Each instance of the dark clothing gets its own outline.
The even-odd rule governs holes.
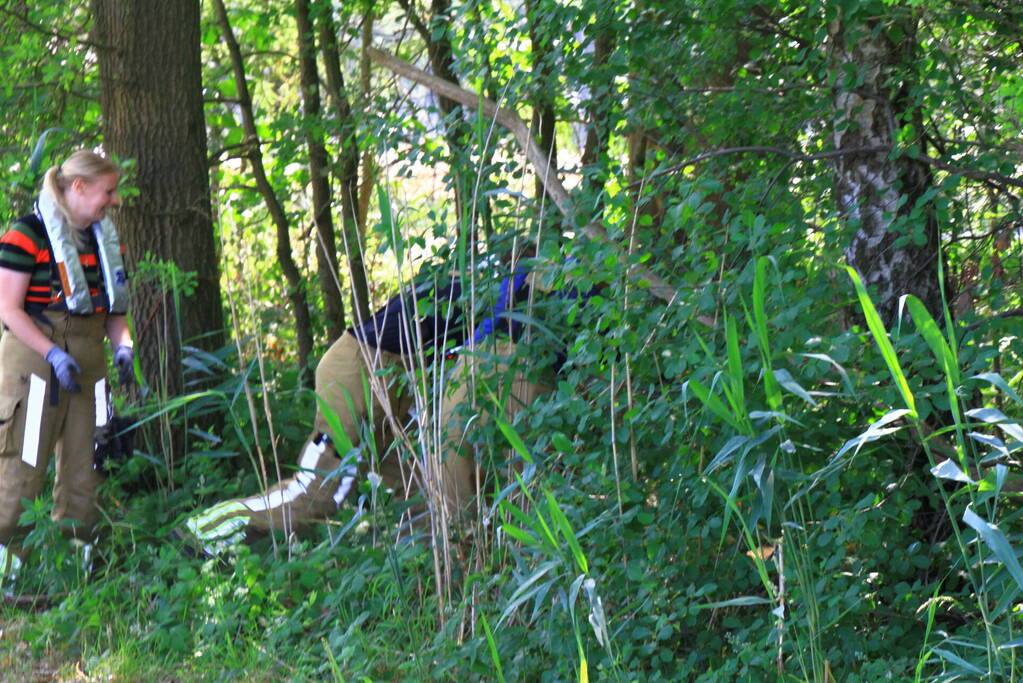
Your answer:
[[[36,313],[59,303],[63,297],[59,276],[56,272],[49,240],[43,223],[34,212],[19,219],[0,238],[0,267],[20,272],[30,273],[31,277],[25,301],[25,309],[31,313]],[[98,249],[94,233],[86,231],[87,249],[79,252],[79,259],[97,312],[106,310],[106,298],[103,294],[103,278],[97,253]]]
[[[411,354],[419,349],[430,350],[438,344],[441,348],[463,344],[466,335],[464,315],[460,306],[461,285],[459,280],[453,279],[445,283],[429,282],[419,285],[410,293],[396,295],[367,321],[360,326],[349,328],[349,332],[365,344],[390,353]],[[405,316],[414,316],[416,325],[409,325]]]
[[[512,278],[503,278],[500,288],[500,295],[491,312],[475,329],[472,336],[473,343],[478,345],[491,335],[503,337],[513,342],[519,342],[530,319],[525,317],[524,311],[528,310],[532,318],[552,321],[564,319],[567,312],[576,301],[583,305],[603,288],[597,284],[584,293],[574,286],[547,293],[537,288],[534,294],[527,270],[520,269]],[[559,372],[567,358],[563,349],[557,349],[552,367],[555,372]]]

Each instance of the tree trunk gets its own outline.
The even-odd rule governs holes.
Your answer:
[[[558,156],[555,127],[557,122],[552,87],[557,81],[550,63],[552,56],[551,42],[544,34],[537,15],[536,4],[537,0],[527,0],[525,4],[529,35],[532,48],[530,53],[533,59],[533,98],[533,111],[531,125],[531,131],[543,151],[547,154],[551,171],[557,174],[558,164]],[[537,177],[535,181],[535,199],[539,205],[545,198],[545,186],[543,178]]]
[[[457,85],[460,81],[454,69],[454,51],[448,27],[451,10],[450,0],[431,0],[431,16],[428,24],[416,13],[409,0],[398,0],[409,19],[426,45],[431,69],[436,76]],[[467,200],[471,195],[471,177],[467,145],[468,133],[460,104],[443,95],[438,95],[438,100],[444,119],[444,132],[449,150],[449,161],[455,192],[456,215],[468,225],[471,215]]]
[[[287,216],[267,177],[263,162],[259,138],[241,50],[232,30],[223,0],[213,0],[221,31],[229,52],[238,94],[238,104],[246,137],[247,152],[246,157],[251,163],[257,190],[263,198],[275,226],[277,239],[276,254],[288,286],[287,293],[295,316],[296,334],[298,345],[300,378],[306,377],[313,346],[310,316],[302,275],[293,258]],[[301,383],[308,383],[304,378]]]
[[[136,160],[132,180],[140,195],[118,210],[117,220],[130,267],[149,257],[172,263],[181,271],[195,274],[196,281],[191,293],[168,290],[159,278],[147,278],[137,272],[132,312],[142,370],[150,384],[174,396],[183,390],[180,343],[188,343],[210,350],[222,346],[224,322],[220,290],[218,249],[211,217],[205,124],[201,89],[200,32],[200,5],[198,0],[172,0],[160,3],[143,3],[114,0],[93,0],[94,34],[102,83],[101,100],[107,151],[118,158]]]
[[[904,294],[915,294],[937,316],[941,301],[937,275],[940,239],[931,205],[916,206],[933,182],[928,167],[905,156],[892,159],[887,151],[836,156],[835,166],[835,201],[854,233],[845,253],[848,264],[856,269],[871,291],[877,309],[887,324],[896,317],[899,298]],[[834,21],[829,28],[834,67],[837,74],[858,73],[856,88],[845,84],[851,78],[841,76],[835,99],[836,121],[834,143],[836,150],[873,146],[894,146],[901,120],[914,120],[918,115],[907,107],[905,96],[909,83],[892,81],[898,75],[912,73],[915,21],[909,18],[893,22],[903,30],[903,37],[895,42],[875,23],[893,20],[888,16],[878,19],[873,17],[858,25],[856,38],[847,40],[845,18]]]
[[[612,77],[604,78],[600,75],[606,71],[606,66],[612,50],[612,37],[606,28],[601,28],[594,40],[593,64],[592,71],[595,83],[590,83],[590,97],[585,106],[587,117],[587,133],[581,159],[587,187],[592,196],[594,209],[589,218],[594,219],[600,215],[603,205],[604,169],[600,164],[601,155],[606,154],[610,133],[609,117],[613,106],[610,100],[613,89]]]
[[[361,31],[360,67],[360,94],[363,102],[371,102],[372,70],[371,59],[369,53],[373,40],[373,29],[375,17],[372,11],[368,11],[364,17]],[[358,202],[357,225],[363,227],[367,224],[369,207],[372,199],[372,191],[378,176],[378,168],[375,157],[370,150],[366,150],[362,157],[362,175],[359,187]]]
[[[323,138],[319,78],[314,27],[310,14],[309,0],[296,0],[295,7],[298,37],[301,91],[305,119],[304,127],[308,151],[313,214],[316,233],[316,248],[319,283],[324,303],[329,342],[338,339],[345,329],[345,312],[341,288],[334,226],[333,222],[328,153]]]
[[[368,320],[371,313],[367,277],[363,254],[364,238],[364,226],[359,209],[359,151],[356,125],[341,69],[336,30],[331,9],[328,2],[322,9],[319,18],[320,49],[323,56],[327,94],[334,105],[340,131],[341,148],[337,165],[340,188],[340,200],[344,239],[343,245],[347,259],[351,288],[351,300],[353,324]],[[366,16],[365,23],[372,25],[372,19]]]

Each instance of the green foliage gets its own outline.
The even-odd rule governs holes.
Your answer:
[[[316,292],[306,132],[322,133],[333,159],[350,145],[376,162],[365,235],[372,294],[380,302],[412,273],[437,268],[471,274],[477,315],[492,301],[502,268],[479,260],[514,240],[536,246],[534,265],[545,288],[604,286],[586,305],[539,306],[522,317],[531,332],[516,361],[554,388],[526,411],[486,422],[467,437],[492,473],[478,519],[459,530],[397,541],[402,504],[365,482],[364,496],[303,538],[267,538],[224,560],[196,559],[166,533],[195,508],[262,488],[262,469],[287,471],[308,430],[316,398],[297,390],[293,322],[265,204],[253,189],[233,76],[211,17],[201,26],[212,187],[237,344],[216,353],[191,352],[185,362],[191,393],[142,406],[139,420],[189,420],[189,455],[170,470],[159,445],[148,443],[115,470],[101,491],[105,517],[89,574],[77,548],[49,520],[47,499],[27,502],[29,572],[17,589],[50,600],[38,614],[2,608],[14,636],[0,641],[0,663],[13,662],[19,644],[98,678],[308,680],[928,680],[1019,679],[1019,533],[1020,365],[1018,317],[997,315],[1021,304],[1017,134],[1023,111],[1018,63],[1019,11],[1005,3],[592,1],[454,2],[442,16],[410,15],[395,3],[375,3],[374,41],[421,66],[439,38],[449,41],[459,82],[528,117],[547,104],[557,119],[559,172],[584,218],[600,221],[611,241],[586,241],[539,196],[511,135],[476,113],[444,119],[433,96],[374,70],[367,93],[357,88],[359,30],[369,3],[312,3],[337,24],[351,121],[327,105],[318,119],[299,111],[294,19],[288,4],[227,2],[231,21],[243,44],[267,175],[293,228],[294,255],[310,292]],[[942,282],[950,302],[941,317],[910,296],[895,321],[882,320],[858,274],[836,267],[857,223],[837,213],[829,158],[845,119],[836,124],[835,89],[863,84],[862,68],[833,64],[829,49],[875,32],[908,49],[887,74],[903,108],[891,118],[897,158],[927,161],[927,188],[890,210],[895,249],[921,240],[928,219],[942,230]],[[97,81],[85,3],[31,3],[0,15],[7,80],[1,88],[5,217],[28,210],[32,147],[47,129],[46,157],[98,141]],[[146,258],[134,277],[186,293],[202,279]],[[650,267],[678,292],[669,304],[649,296],[628,271]],[[506,398],[484,381],[472,404],[480,418]],[[588,167],[579,165],[589,131],[607,135]],[[413,438],[400,454],[411,464],[436,453]],[[325,327],[319,293],[309,303],[317,333]],[[424,387],[443,368],[420,368]],[[454,191],[472,199],[456,210]]]

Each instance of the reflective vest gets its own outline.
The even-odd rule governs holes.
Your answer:
[[[69,228],[65,227],[65,219],[54,199],[47,191],[43,189],[36,204],[36,216],[44,226],[51,253],[51,266],[57,274],[63,294],[61,305],[74,314],[85,315],[93,313],[97,307],[92,298],[79,258],[79,254]],[[112,314],[125,314],[128,308],[128,288],[119,239],[115,227],[109,217],[105,217],[102,221],[91,226],[97,245],[97,254],[103,278],[107,300],[104,307]]]

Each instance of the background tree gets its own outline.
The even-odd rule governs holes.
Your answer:
[[[835,150],[850,152],[835,158],[836,202],[854,234],[846,251],[846,261],[861,273],[865,282],[873,288],[882,317],[890,322],[895,319],[901,294],[916,294],[935,315],[941,309],[941,294],[938,281],[939,239],[931,198],[934,190],[930,167],[912,157],[920,155],[923,116],[912,94],[916,85],[914,65],[918,63],[916,16],[907,10],[886,11],[885,5],[868,3],[844,10],[829,26],[836,78]],[[898,141],[905,145],[906,153],[895,153]]]
[[[287,283],[287,292],[294,318],[294,327],[298,345],[299,368],[308,369],[312,352],[313,338],[305,283],[302,274],[293,259],[289,220],[266,171],[262,150],[262,142],[257,125],[241,48],[236,38],[223,0],[213,0],[220,29],[227,47],[237,93],[246,151],[245,156],[251,165],[257,191],[265,202],[276,230],[276,256]]]
[[[312,209],[316,235],[318,276],[324,305],[329,342],[337,339],[345,329],[345,317],[337,255],[338,249],[333,220],[330,175],[330,162],[323,139],[324,122],[321,116],[320,78],[317,60],[318,53],[316,33],[308,0],[295,0],[295,14],[297,24],[300,78],[309,162],[309,171],[312,199]]]
[[[310,30],[298,30],[295,1],[209,3],[199,28],[214,201],[234,343],[213,353],[217,390],[177,397],[170,403],[199,402],[219,418],[173,474],[176,489],[151,496],[124,496],[133,472],[160,470],[160,464],[136,458],[107,482],[112,539],[97,545],[109,569],[84,581],[72,576],[57,532],[33,548],[55,558],[30,578],[43,594],[61,588],[51,610],[12,627],[41,648],[59,633],[73,672],[95,665],[130,680],[245,672],[273,678],[364,677],[375,680],[750,680],[1013,679],[1018,645],[1019,471],[1022,357],[1015,341],[1023,299],[1023,244],[1020,239],[1021,9],[1000,0],[754,2],[750,0],[476,0],[309,2]],[[404,544],[409,528],[392,523],[407,512],[367,477],[355,501],[305,539],[267,539],[233,557],[231,572],[207,572],[161,536],[187,510],[259,488],[274,448],[281,472],[293,463],[314,407],[297,371],[330,339],[317,245],[311,148],[318,144],[329,162],[332,219],[349,247],[336,278],[370,308],[431,267],[462,272],[473,316],[485,308],[505,270],[466,246],[472,233],[482,254],[515,242],[536,247],[535,276],[551,289],[603,287],[584,307],[558,297],[554,317],[539,307],[522,313],[525,368],[559,355],[564,361],[543,401],[502,424],[474,415],[464,438],[488,463],[480,473],[489,493],[455,536],[435,505],[417,522],[432,542]],[[95,52],[83,10],[7,2],[0,13],[10,77],[0,97],[20,108],[0,122],[13,141],[0,151],[12,180],[43,125],[67,128],[71,114],[97,121]],[[436,400],[447,366],[425,362],[412,386],[419,428],[403,431],[394,450],[420,482],[447,452],[435,435]],[[312,72],[313,34],[324,105],[315,117],[301,101]],[[458,205],[469,185],[488,201],[487,229]],[[236,45],[224,45],[219,9],[227,14]],[[484,389],[467,410],[486,410],[495,398]],[[447,120],[435,111],[445,99],[461,112]],[[904,316],[889,312],[906,293]]]
[[[132,313],[142,368],[152,386],[165,386],[170,396],[182,392],[181,345],[186,343],[209,350],[222,346],[224,326],[219,277],[219,250],[212,223],[199,42],[199,2],[188,0],[157,4],[125,3],[95,0],[91,6],[94,17],[93,35],[101,78],[104,142],[108,152],[120,158],[134,160],[132,179],[139,195],[120,210],[118,216],[130,268],[138,273]],[[183,298],[146,267],[162,263],[173,264],[176,273],[194,273],[195,280]]]

